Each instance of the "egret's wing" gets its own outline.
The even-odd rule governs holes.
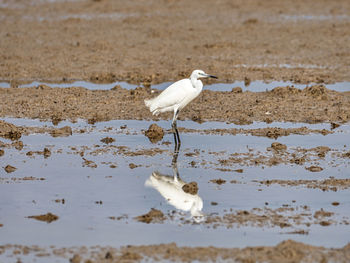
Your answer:
[[[157,97],[152,101],[154,107],[160,110],[164,108],[168,108],[178,104],[182,102],[186,97],[191,89],[193,89],[191,82],[189,79],[184,79],[174,83],[171,85],[166,89]]]

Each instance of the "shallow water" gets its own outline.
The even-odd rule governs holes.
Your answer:
[[[237,164],[229,168],[236,169],[243,169],[243,173],[218,171],[217,160],[236,152],[246,152],[250,149],[264,152],[275,140],[267,138],[243,135],[205,135],[198,133],[181,133],[182,145],[177,164],[181,179],[186,182],[197,181],[199,189],[198,196],[202,199],[204,216],[216,213],[222,216],[225,212],[265,207],[276,209],[286,204],[295,208],[308,205],[312,213],[320,209],[336,213],[331,219],[339,222],[326,227],[316,224],[296,226],[296,229],[303,229],[309,231],[308,235],[286,234],[295,228],[240,226],[228,228],[224,225],[216,228],[201,224],[185,224],[178,218],[183,217],[191,221],[191,213],[177,209],[165,200],[157,189],[146,187],[145,183],[154,171],[173,176],[171,165],[173,154],[173,137],[169,133],[162,139],[172,144],[151,144],[141,131],[147,129],[151,122],[145,121],[127,121],[121,120],[98,123],[92,127],[81,120],[73,124],[64,121],[60,126],[69,125],[75,130],[88,127],[88,132],[80,133],[74,132],[72,136],[54,138],[47,134],[34,134],[21,137],[24,147],[21,151],[5,148],[5,155],[0,158],[3,167],[9,164],[18,168],[15,172],[8,174],[1,168],[0,199],[0,244],[16,244],[48,246],[101,245],[119,246],[128,244],[137,245],[175,242],[179,245],[198,246],[240,247],[264,245],[274,245],[283,240],[291,239],[314,245],[320,245],[328,247],[342,247],[349,241],[350,232],[348,226],[340,223],[344,218],[350,220],[350,202],[348,190],[328,191],[307,188],[302,186],[261,185],[255,181],[278,179],[290,180],[307,179],[349,178],[349,159],[333,160],[330,154],[318,163],[325,170],[314,173],[307,171],[304,167],[311,164],[299,165],[282,164],[275,166],[248,166]],[[308,148],[324,145],[334,150],[349,151],[350,125],[346,124],[334,130],[334,134],[324,135],[292,135],[276,140],[287,145],[288,149],[299,147]],[[117,153],[114,147],[104,147],[100,140],[107,136],[115,138],[114,146],[127,146],[130,151],[155,148],[164,149],[165,153],[150,155],[129,156]],[[173,220],[167,220],[163,223],[149,224],[138,222],[132,218],[148,212],[152,208],[160,209],[166,215],[175,209],[177,217]],[[210,122],[200,124],[189,121],[182,121],[177,125],[188,128],[201,129],[217,127],[224,128],[240,127],[233,124]],[[328,124],[255,123],[243,127],[252,128],[271,126],[323,128],[330,129]],[[17,125],[38,126],[51,126],[51,123],[33,120],[6,118],[5,120]],[[59,219],[50,224],[25,217],[33,215],[45,214],[49,212],[59,215]],[[82,158],[72,147],[78,150],[87,147],[84,158],[96,162],[97,168],[84,167]],[[47,146],[52,152],[51,156],[45,159],[42,155],[27,156],[26,152],[42,150]],[[237,181],[240,183],[212,184],[209,180],[218,178]],[[42,177],[46,180],[12,181],[11,178],[22,178],[26,176]],[[166,129],[170,125],[165,120],[156,123]],[[121,125],[127,125],[128,134],[122,132]],[[141,166],[130,170],[130,162]],[[222,156],[211,155],[210,152],[222,152]],[[53,201],[57,199],[65,199],[65,204]],[[184,155],[196,151],[199,155],[191,156]],[[125,217],[120,220],[113,220],[108,217]],[[334,201],[340,202],[340,206],[331,206]],[[193,167],[190,162],[195,160],[197,164]],[[110,168],[109,164],[115,164],[117,168]],[[107,151],[97,151],[102,148]],[[217,202],[217,206],[210,203]]]
[[[305,84],[297,84],[292,82],[286,81],[274,81],[270,82],[258,81],[252,81],[249,85],[245,85],[244,81],[236,81],[232,83],[216,83],[209,85],[205,85],[204,88],[205,89],[216,91],[231,91],[235,87],[241,87],[243,91],[261,92],[271,90],[276,87],[287,86],[293,86],[299,89],[303,89],[308,86],[312,85],[312,83],[307,85]],[[33,82],[26,84],[19,85],[20,88],[32,87],[40,85],[46,85],[50,87],[57,88],[82,87],[91,90],[109,90],[118,85],[120,85],[122,88],[130,90],[143,85],[138,85],[132,84],[125,82],[116,82],[103,84],[99,83],[95,83],[84,81],[75,81],[71,83],[51,83],[47,82],[33,81]],[[350,82],[338,82],[333,84],[325,84],[326,88],[337,91],[341,92],[350,91]],[[174,82],[165,82],[163,83],[150,86],[153,89],[163,90]],[[7,82],[0,82],[0,88],[10,88],[11,85]]]

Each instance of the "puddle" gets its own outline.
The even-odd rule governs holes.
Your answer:
[[[311,15],[301,14],[296,15],[282,14],[281,17],[282,19],[292,21],[324,21],[328,20],[335,21],[348,21],[350,20],[350,16],[348,15]]]
[[[339,187],[337,191],[308,188],[306,184],[291,186],[280,184],[262,184],[258,181],[279,179],[292,181],[305,180],[348,179],[350,158],[340,158],[337,154],[349,151],[350,125],[342,125],[326,136],[318,134],[281,136],[277,141],[286,145],[289,153],[298,148],[311,148],[324,145],[331,149],[324,158],[313,157],[316,161],[311,160],[302,165],[283,163],[273,166],[238,163],[225,167],[218,160],[230,158],[236,153],[253,153],[267,156],[272,154],[266,150],[276,140],[248,135],[208,135],[197,133],[181,133],[182,144],[175,167],[173,163],[173,135],[168,133],[163,139],[164,143],[151,144],[141,131],[148,128],[150,121],[119,120],[89,125],[80,119],[77,123],[59,123],[72,126],[73,136],[53,138],[48,134],[32,134],[21,138],[24,145],[22,150],[4,147],[5,154],[1,156],[0,189],[0,243],[48,246],[103,246],[142,245],[176,242],[178,246],[201,246],[238,247],[272,245],[287,239],[291,239],[318,246],[341,247],[348,243],[350,212],[349,190]],[[240,211],[253,212],[257,209],[277,211],[286,207],[294,210],[279,212],[285,217],[305,213],[309,216],[301,216],[301,225],[291,222],[291,226],[282,228],[274,225],[257,226],[248,220],[245,225],[235,223],[228,227],[227,223],[211,224],[205,221],[216,215],[220,217]],[[291,127],[330,128],[329,124],[277,123],[254,123],[243,127],[248,129],[270,127]],[[228,128],[237,128],[242,126],[215,122],[197,123],[189,121],[179,121],[178,126],[195,129]],[[148,213],[152,207],[160,211],[167,217],[163,222],[146,224],[136,221],[134,217]],[[2,118],[17,125],[38,126],[52,126],[51,122],[41,122],[37,120]],[[332,222],[327,226],[320,225],[314,215],[321,209],[334,214],[323,220]],[[58,220],[48,223],[26,217],[46,214],[49,212],[58,216]],[[197,182],[198,192],[191,195],[182,192],[183,184]],[[47,158],[38,154],[27,156],[28,151],[42,151],[46,146],[52,154]],[[324,169],[319,172],[310,172],[304,168],[316,164]],[[17,168],[13,173],[6,173],[3,168],[7,163]],[[100,140],[107,136],[116,140],[110,144],[104,144]],[[160,121],[156,124],[168,129],[169,121]],[[298,230],[304,230],[309,234],[289,234]],[[210,181],[218,179],[227,181],[220,185]],[[83,128],[87,129],[84,134],[77,131]],[[174,181],[174,172],[180,177]],[[230,168],[229,172],[217,168]],[[4,143],[12,142],[1,138]],[[331,204],[339,201],[337,206]]]
[[[274,81],[270,82],[258,81],[252,81],[249,85],[245,85],[244,81],[236,81],[232,83],[217,83],[209,85],[205,85],[204,89],[215,91],[231,91],[235,87],[241,87],[243,91],[261,92],[271,90],[276,87],[287,86],[293,86],[299,89],[303,89],[308,86],[312,85],[314,84],[296,84],[291,82],[285,81]],[[118,85],[125,89],[131,90],[144,85],[138,85],[132,84],[125,82],[116,82],[104,84],[100,84],[90,82],[82,81],[77,81],[70,83],[52,83],[36,81],[26,84],[22,84],[17,87],[22,88],[32,87],[40,85],[45,85],[54,88],[82,87],[91,90],[109,90]],[[341,92],[350,91],[350,82],[338,82],[333,84],[325,84],[326,88],[337,91]],[[154,89],[163,90],[174,82],[166,82],[160,84],[152,85],[151,88]],[[0,88],[10,88],[10,84],[6,82],[0,82]]]

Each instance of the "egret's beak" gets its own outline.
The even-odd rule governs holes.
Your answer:
[[[206,77],[211,78],[217,79],[219,78],[213,75],[206,74]]]

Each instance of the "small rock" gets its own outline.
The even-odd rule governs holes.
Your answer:
[[[114,138],[108,137],[104,137],[106,138],[102,138],[100,141],[106,144],[109,144],[114,142],[116,140]]]
[[[341,125],[333,122],[331,124],[331,130],[332,130],[337,128]]]
[[[5,151],[4,153],[4,150],[1,149],[0,152],[0,157],[4,155]]]
[[[53,214],[49,212],[49,213],[41,215],[29,216],[28,217],[28,218],[32,218],[40,221],[44,221],[48,223],[50,223],[56,220],[58,220],[59,217],[58,216]]]
[[[138,167],[140,165],[133,164],[135,163],[130,163],[129,166],[130,169],[133,169]]]
[[[7,173],[11,173],[15,171],[17,168],[13,166],[9,165],[7,165],[4,169]]]

